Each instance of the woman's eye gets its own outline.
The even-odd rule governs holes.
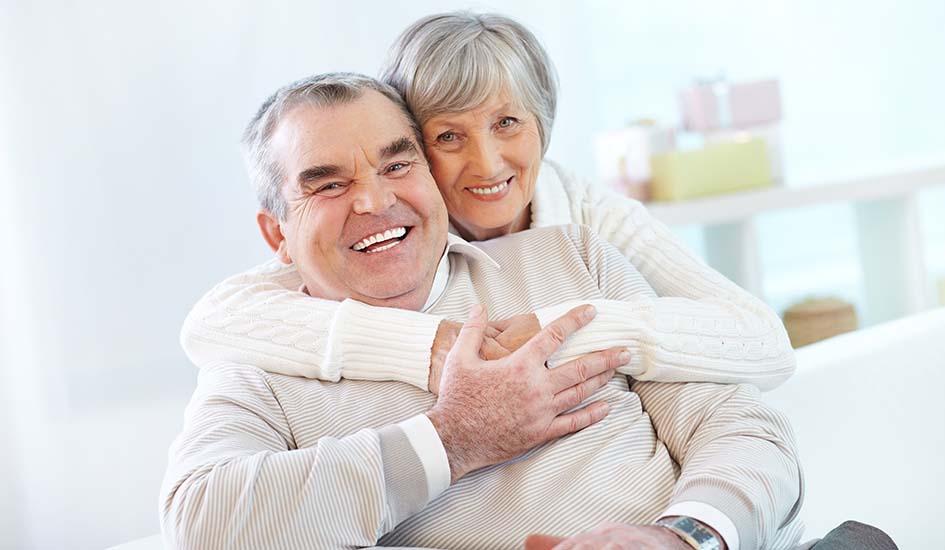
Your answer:
[[[455,133],[450,132],[446,132],[439,135],[437,139],[441,142],[451,142],[455,141],[456,137]]]
[[[500,128],[507,128],[513,126],[517,121],[517,119],[510,117],[503,117],[498,124]]]

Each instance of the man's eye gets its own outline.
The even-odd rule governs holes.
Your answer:
[[[317,188],[315,192],[318,194],[331,194],[336,193],[344,187],[339,183],[329,183]]]
[[[389,173],[401,172],[405,170],[409,167],[409,163],[403,162],[396,162],[387,167],[386,172]]]

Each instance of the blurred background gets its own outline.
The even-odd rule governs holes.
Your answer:
[[[254,223],[255,203],[237,151],[240,132],[261,101],[283,83],[314,73],[341,70],[374,74],[398,32],[421,15],[455,9],[500,12],[522,21],[544,42],[559,71],[561,94],[549,157],[590,178],[604,178],[591,144],[635,119],[649,118],[670,126],[681,125],[678,92],[699,78],[721,74],[733,81],[773,78],[780,80],[783,187],[816,198],[820,187],[842,181],[894,186],[923,181],[886,205],[860,206],[841,192],[791,208],[753,208],[726,218],[741,245],[718,265],[751,266],[750,288],[779,311],[809,296],[833,296],[854,307],[862,326],[937,305],[945,264],[945,182],[925,181],[945,168],[945,75],[940,66],[945,46],[945,4],[940,0],[735,1],[717,0],[556,2],[523,0],[495,3],[420,0],[403,5],[392,2],[271,1],[144,2],[108,0],[94,3],[3,0],[0,5],[0,417],[0,548],[101,548],[158,531],[157,495],[170,441],[176,434],[197,374],[176,342],[180,325],[191,304],[216,281],[270,257]],[[698,219],[705,209],[735,208],[729,203],[708,202],[661,211],[683,239],[704,256],[719,242]],[[910,261],[911,298],[872,299],[869,279],[895,282],[902,261]],[[892,244],[878,242],[889,219],[908,230]],[[910,248],[905,260],[878,252]]]

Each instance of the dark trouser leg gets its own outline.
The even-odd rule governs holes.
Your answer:
[[[853,521],[846,521],[838,527],[829,532],[821,541],[814,545],[813,550],[899,550],[891,538],[882,531],[874,527]]]

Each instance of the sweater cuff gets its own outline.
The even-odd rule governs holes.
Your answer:
[[[714,507],[704,503],[691,501],[689,502],[680,502],[672,505],[662,514],[661,518],[671,516],[684,516],[692,518],[710,527],[716,531],[725,543],[728,550],[739,550],[740,546],[737,529],[732,521],[723,513]]]
[[[752,509],[745,500],[744,496],[718,485],[701,483],[694,485],[690,485],[673,497],[673,501],[668,510],[673,510],[676,506],[684,504],[690,505],[697,503],[714,510],[727,519],[735,529],[736,540],[740,548],[757,548],[759,543],[755,519]],[[724,537],[725,535],[719,528],[725,526],[713,524],[708,517],[704,519],[691,513],[684,513],[710,525]]]
[[[436,429],[426,414],[420,414],[398,424],[405,433],[422,464],[426,476],[428,501],[432,500],[449,488],[451,480],[451,474],[448,456]]]
[[[326,364],[340,367],[341,377],[360,380],[405,382],[427,391],[432,346],[441,317],[407,310],[372,306],[349,299],[342,302],[335,313],[329,333],[326,355]]]

